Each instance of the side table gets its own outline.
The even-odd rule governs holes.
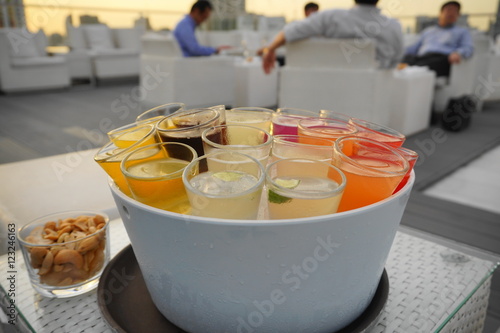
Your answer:
[[[375,333],[388,332],[481,332],[486,314],[490,289],[491,277],[498,264],[496,261],[481,259],[473,255],[456,252],[468,260],[459,264],[447,261],[440,255],[445,251],[451,251],[448,247],[416,236],[411,230],[402,227],[397,233],[386,266],[390,282],[390,292],[385,308],[371,332]],[[16,252],[15,294],[12,298],[16,306],[15,313],[17,317],[15,328],[21,332],[113,332],[103,318],[98,307],[96,290],[73,298],[61,299],[50,299],[39,296],[31,287],[25,265],[20,251]],[[111,223],[111,251],[112,257],[130,243],[121,219],[114,219]],[[8,314],[11,309],[6,309],[11,300],[6,295],[10,287],[6,277],[0,280],[1,308]],[[0,271],[7,272],[7,256],[0,256]]]

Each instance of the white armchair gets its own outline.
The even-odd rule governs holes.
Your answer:
[[[6,93],[30,90],[37,90],[69,87],[70,83],[69,74],[66,60],[62,57],[51,57],[46,55],[45,48],[47,45],[45,35],[42,30],[35,34],[29,32],[24,29],[16,28],[7,28],[5,29],[0,29],[0,89]]]
[[[390,116],[388,102],[390,93],[387,89],[387,85],[392,76],[392,71],[386,70],[379,70],[375,61],[375,45],[371,42],[364,42],[358,47],[355,40],[347,39],[332,39],[314,38],[287,44],[287,52],[286,65],[281,68],[279,91],[279,107],[293,107],[313,110],[328,109],[388,126]],[[348,50],[352,50],[356,48],[355,52],[347,53]]]
[[[438,78],[435,92],[433,105],[434,111],[440,112],[445,110],[450,99],[466,95],[475,95],[475,88],[481,84],[480,77],[485,74],[486,70],[484,66],[487,64],[487,55],[490,49],[490,44],[489,39],[481,38],[477,36],[474,39],[474,53],[472,57],[459,63],[451,66],[450,75],[448,80],[440,81],[442,78]],[[480,96],[477,96],[480,102]]]
[[[173,36],[167,36],[156,34],[146,34],[142,39],[143,50],[141,56],[140,88],[144,92],[143,109],[145,109],[170,102],[177,101],[185,103],[187,107],[203,107],[223,104],[228,105],[234,105],[234,60],[230,57],[215,56],[205,57],[183,57],[179,45]]]

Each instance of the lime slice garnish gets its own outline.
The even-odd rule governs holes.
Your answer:
[[[243,177],[243,174],[235,172],[228,171],[226,172],[218,172],[213,174],[213,177],[215,177],[224,181],[236,181]]]
[[[274,181],[276,184],[282,187],[289,189],[293,189],[297,187],[300,183],[300,180],[294,179],[288,179],[276,178]]]
[[[268,201],[271,203],[281,204],[286,203],[292,200],[292,198],[286,197],[281,195],[277,193],[272,190],[269,190],[268,193]]]

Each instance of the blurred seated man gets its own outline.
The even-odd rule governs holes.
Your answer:
[[[269,74],[274,67],[276,58],[275,50],[286,43],[312,37],[341,38],[355,38],[360,39],[360,43],[356,43],[351,47],[359,49],[363,47],[362,40],[374,40],[376,44],[376,58],[381,68],[391,68],[396,66],[403,56],[403,37],[400,23],[396,20],[382,15],[376,5],[379,0],[355,0],[355,6],[349,10],[335,9],[321,11],[303,20],[289,23],[276,37],[269,46],[258,51],[263,56],[263,70]]]
[[[207,46],[203,46],[199,44],[195,35],[195,28],[208,19],[211,13],[213,7],[209,1],[201,0],[194,3],[191,8],[190,13],[183,18],[176,26],[173,33],[181,48],[182,52],[185,57],[200,56],[208,56],[214,54],[218,54],[221,50],[231,48],[228,46],[222,46],[215,48]]]
[[[304,10],[305,17],[309,17],[310,15],[319,11],[319,6],[318,4],[313,2],[310,2],[305,5]]]
[[[438,21],[438,25],[429,27],[422,32],[417,42],[407,48],[405,57],[403,62],[409,65],[420,66],[426,66],[435,71],[437,76],[449,76],[451,64],[460,63],[461,60],[471,57],[473,53],[473,42],[468,29],[464,27],[460,27],[455,25],[460,15],[460,3],[456,1],[449,1],[442,5]]]

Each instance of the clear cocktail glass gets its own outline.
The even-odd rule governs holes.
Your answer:
[[[233,124],[246,125],[256,127],[271,133],[271,125],[274,112],[273,110],[267,108],[255,107],[238,107],[226,111],[226,124]]]
[[[292,158],[303,158],[317,160],[330,163],[333,156],[333,151],[334,141],[327,139],[294,135],[274,135],[271,153],[272,160]]]
[[[266,169],[266,183],[268,194],[269,219],[286,219],[310,217],[336,213],[343,194],[346,182],[346,178],[342,172],[330,163],[308,159],[281,159],[270,164]]]
[[[265,175],[264,168],[260,162],[251,156],[228,150],[218,150],[192,161],[184,170],[183,179],[188,195],[191,206],[191,215],[224,219],[236,219],[251,220],[256,219],[258,215]],[[199,167],[203,164],[209,166],[205,171]],[[195,173],[198,168],[199,173]]]

